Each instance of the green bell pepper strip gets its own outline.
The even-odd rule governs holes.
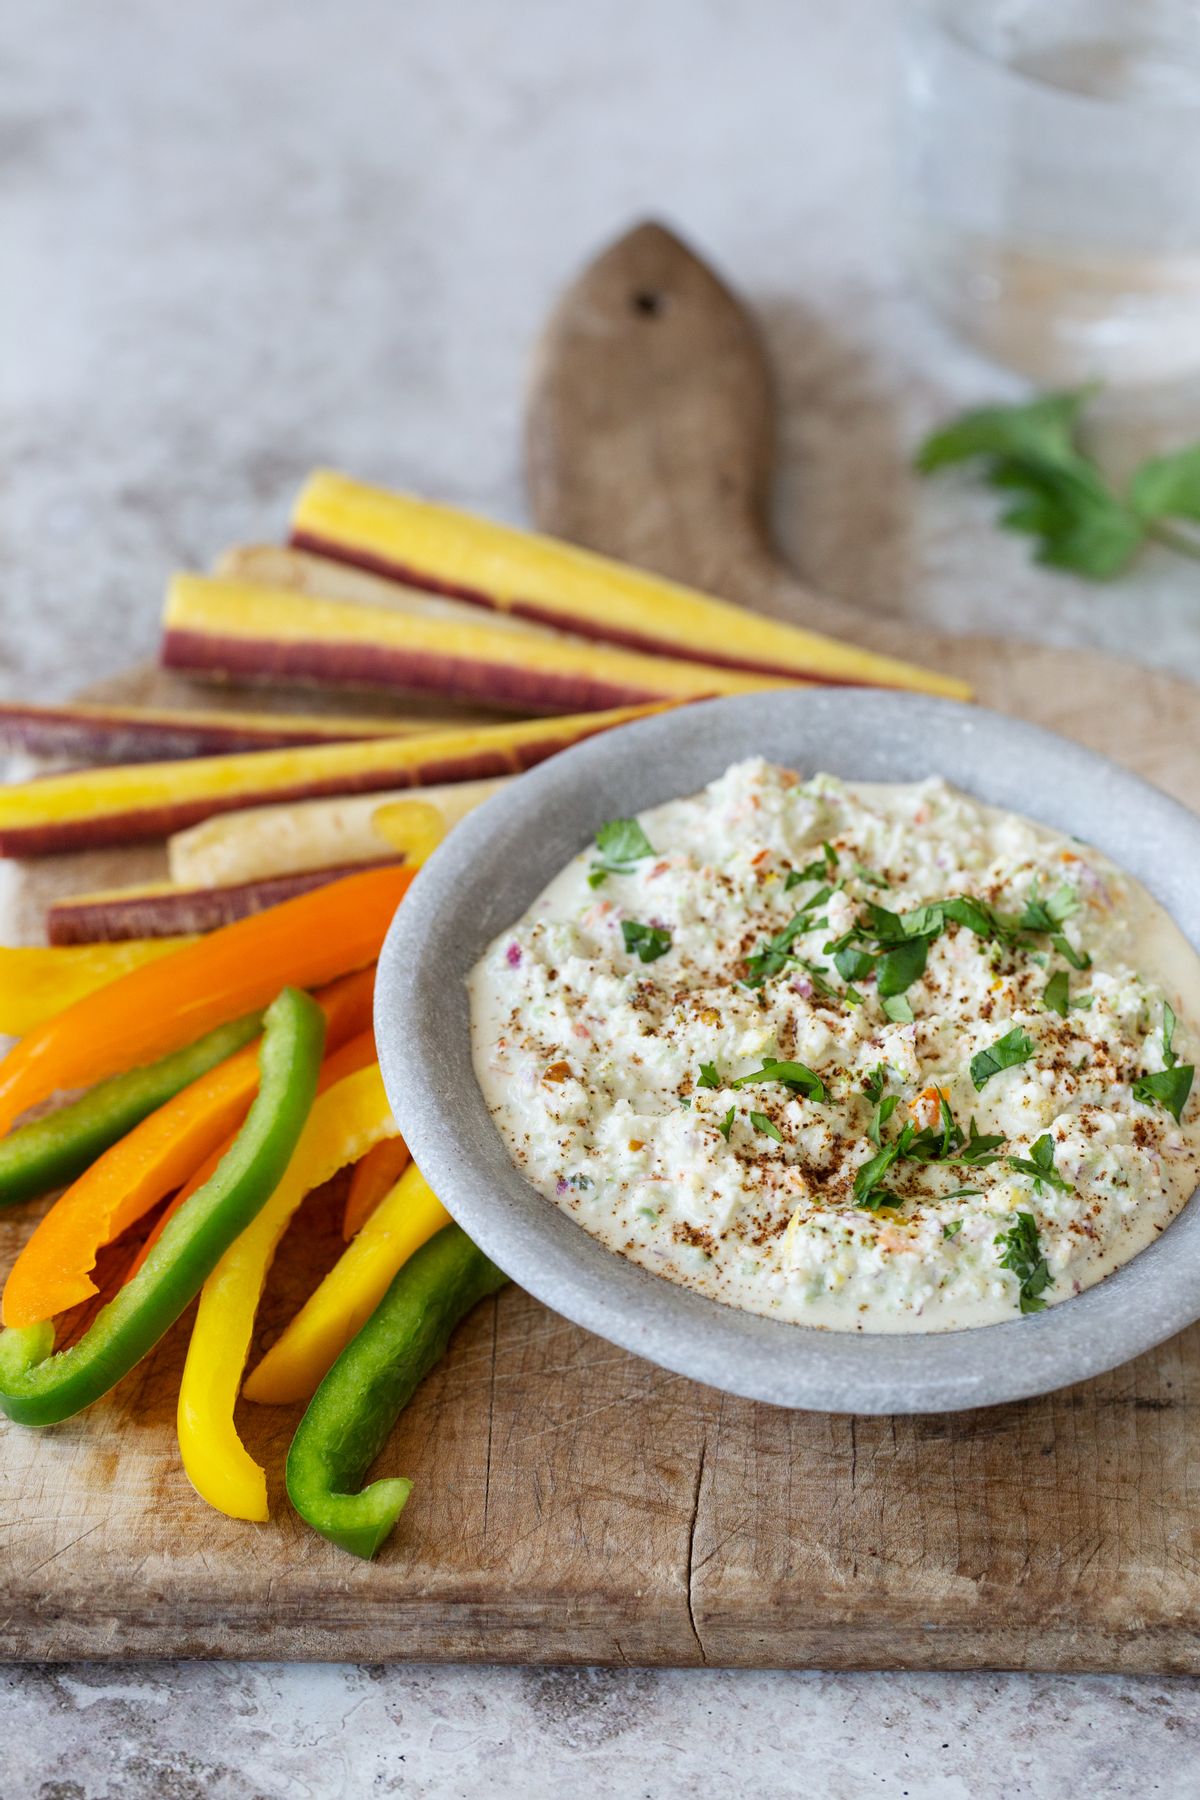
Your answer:
[[[264,1014],[259,1090],[240,1133],[212,1176],[171,1218],[142,1268],[98,1314],[87,1333],[73,1347],[54,1354],[54,1321],[0,1331],[0,1409],[17,1423],[44,1427],[71,1417],[108,1392],[158,1341],[190,1303],[226,1249],[259,1212],[284,1175],[315,1096],[326,1025],[320,1008],[306,993],[287,987]]]
[[[456,1225],[447,1225],[424,1244],[398,1272],[377,1308],[324,1377],[298,1427],[287,1457],[286,1486],[293,1507],[308,1524],[331,1542],[363,1558],[373,1557],[391,1532],[412,1490],[408,1478],[381,1479],[358,1491],[402,1410],[427,1372],[444,1356],[453,1327],[484,1297],[499,1290],[508,1280]]]
[[[13,1131],[0,1141],[0,1206],[16,1204],[70,1184],[106,1150],[177,1093],[251,1041],[261,1031],[262,1013],[254,1013],[219,1027],[189,1046],[150,1064],[99,1083],[75,1101]]]

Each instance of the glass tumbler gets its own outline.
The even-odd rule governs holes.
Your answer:
[[[1043,383],[1066,384],[1097,378],[1123,387],[1153,386],[1200,373],[1200,7],[1195,0],[913,0],[906,15],[903,49],[903,196],[906,253],[912,273],[933,307],[957,334],[992,358]]]

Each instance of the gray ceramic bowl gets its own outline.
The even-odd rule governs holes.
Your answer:
[[[469,816],[425,866],[393,923],[378,970],[376,1031],[384,1077],[398,1123],[421,1168],[452,1214],[495,1262],[534,1295],[581,1326],[670,1369],[734,1393],[792,1407],[841,1412],[900,1413],[954,1410],[1038,1394],[1099,1373],[1147,1350],[1200,1316],[1200,1205],[1195,1197],[1156,1243],[1099,1285],[1036,1316],[966,1331],[895,1337],[831,1333],[736,1311],[655,1276],[605,1248],[528,1184],[510,1160],[475,1081],[470,1052],[465,976],[490,940],[519,917],[551,877],[591,839],[599,823],[696,791],[737,759],[757,753],[809,773],[824,769],[849,779],[914,781],[938,772],[988,803],[1024,812],[1098,846],[1143,881],[1200,949],[1200,819],[1124,770],[1050,733],[974,707],[916,696],[846,690],[807,690],[699,704],[608,733],[555,757]]]

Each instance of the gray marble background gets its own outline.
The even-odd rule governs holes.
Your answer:
[[[279,535],[298,479],[317,461],[520,519],[519,429],[525,362],[541,317],[563,280],[604,240],[644,214],[659,215],[696,239],[762,308],[785,402],[778,518],[781,539],[812,582],[880,610],[1065,643],[1090,641],[1200,677],[1200,574],[1159,551],[1118,585],[1098,589],[1034,569],[1022,544],[992,529],[993,502],[956,479],[920,487],[906,455],[928,424],[959,405],[1016,391],[1014,382],[949,343],[907,292],[894,254],[893,8],[889,0],[594,0],[586,9],[548,0],[205,0],[9,0],[0,29],[0,690],[49,698],[151,651],[165,574],[236,539]],[[823,1796],[1194,1795],[1200,1700],[1191,1682],[977,1675],[943,1677],[178,1665],[9,1670],[0,1675],[0,1798],[75,1800],[352,1794],[557,1796],[578,1780],[600,1797],[736,1793]],[[1148,433],[1102,408],[1101,446],[1127,461]],[[1198,430],[1177,398],[1166,430]]]

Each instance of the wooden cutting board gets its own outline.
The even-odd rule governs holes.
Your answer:
[[[241,1407],[239,1425],[270,1471],[274,1516],[266,1527],[228,1522],[196,1499],[177,1461],[172,1416],[188,1321],[111,1397],[82,1419],[40,1435],[0,1425],[0,1656],[24,1658],[187,1656],[826,1666],[1200,1671],[1200,1327],[1109,1376],[1034,1402],[948,1416],[870,1419],[791,1413],[732,1399],[657,1369],[575,1328],[511,1287],[475,1312],[405,1414],[380,1465],[416,1481],[400,1530],[376,1565],[359,1564],[300,1527],[288,1509],[279,1474],[297,1411]],[[568,295],[543,341],[530,412],[530,486],[539,523],[770,610],[966,672],[989,703],[1050,724],[1128,763],[1186,800],[1200,789],[1198,690],[1095,655],[901,631],[817,600],[774,561],[761,528],[770,460],[771,409],[765,369],[750,322],[711,274],[666,233],[647,227],[613,248]],[[11,871],[0,912],[3,940],[34,936],[49,893],[154,873],[159,852],[63,859]],[[286,1245],[261,1321],[267,1339],[336,1253],[336,1192],[316,1197]],[[107,691],[181,698],[181,686],[145,672]],[[27,1224],[11,1216],[0,1221],[0,1251],[7,1262]]]

